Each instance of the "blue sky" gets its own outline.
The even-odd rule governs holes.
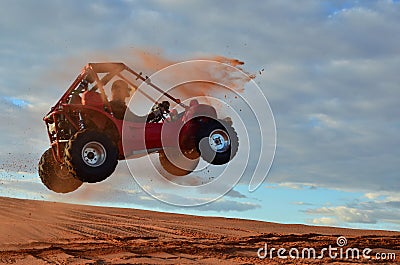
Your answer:
[[[131,207],[204,215],[213,215],[289,223],[400,230],[399,162],[400,128],[399,98],[400,34],[400,4],[396,1],[264,1],[251,5],[242,1],[125,1],[3,1],[0,13],[0,120],[2,127],[0,142],[0,195],[6,196],[92,204]],[[71,194],[59,195],[47,191],[39,181],[36,172],[36,165],[48,142],[42,117],[61,95],[78,73],[83,65],[90,61],[114,60],[123,61],[134,67],[129,50],[134,48],[149,49],[174,61],[195,58],[202,55],[221,55],[240,59],[245,62],[245,69],[251,72],[264,71],[254,79],[268,99],[276,120],[278,142],[275,160],[267,179],[254,193],[247,192],[246,180],[239,183],[234,190],[216,202],[202,207],[188,208],[173,207],[156,201],[143,192],[129,175],[125,165],[120,164],[116,173],[104,183],[89,185]]]

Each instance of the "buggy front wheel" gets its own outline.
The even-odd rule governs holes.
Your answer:
[[[65,153],[65,160],[69,170],[74,176],[84,182],[94,183],[102,181],[109,177],[114,171],[118,162],[118,149],[111,139],[103,133],[92,130],[84,130],[78,132],[71,138],[66,146]]]

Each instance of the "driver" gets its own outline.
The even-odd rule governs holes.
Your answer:
[[[153,111],[146,116],[139,116],[135,114],[130,111],[126,104],[126,98],[129,98],[131,92],[133,93],[137,90],[134,88],[130,88],[126,82],[122,80],[117,80],[113,82],[111,89],[111,94],[112,92],[111,98],[110,105],[115,118],[122,120],[123,119],[131,121],[140,123],[151,121],[156,119],[161,113],[157,113],[157,111]]]

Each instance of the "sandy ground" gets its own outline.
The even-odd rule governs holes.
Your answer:
[[[129,209],[107,208],[48,202],[13,199],[0,197],[0,264],[256,264],[260,263],[271,264],[342,264],[367,263],[400,264],[400,232],[362,230],[296,225],[287,225],[265,222],[209,217],[202,217]],[[360,259],[350,257],[346,259],[344,254],[340,260],[340,247],[335,253],[339,256],[333,260],[326,251],[323,259],[302,259],[301,255],[303,248],[315,248],[318,257],[322,248],[337,247],[337,236],[345,236],[348,244],[342,247],[344,253],[349,248],[360,248]],[[375,258],[375,253],[394,253],[397,257],[380,261]],[[268,256],[261,260],[257,255],[258,248],[265,248],[266,243],[268,247]],[[299,259],[294,259],[288,256],[288,252],[292,247],[299,250]],[[287,259],[278,258],[277,253],[278,248],[285,248]],[[361,251],[366,248],[371,248],[370,259],[363,258]],[[277,249],[269,255],[272,248]],[[263,249],[259,254],[264,255]]]

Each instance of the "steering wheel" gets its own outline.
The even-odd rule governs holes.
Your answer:
[[[157,103],[152,107],[152,111],[151,113],[155,116],[148,122],[156,123],[160,121],[161,120],[165,120],[165,116],[163,116],[171,111],[169,111],[170,103],[167,101],[162,101],[161,103]]]

